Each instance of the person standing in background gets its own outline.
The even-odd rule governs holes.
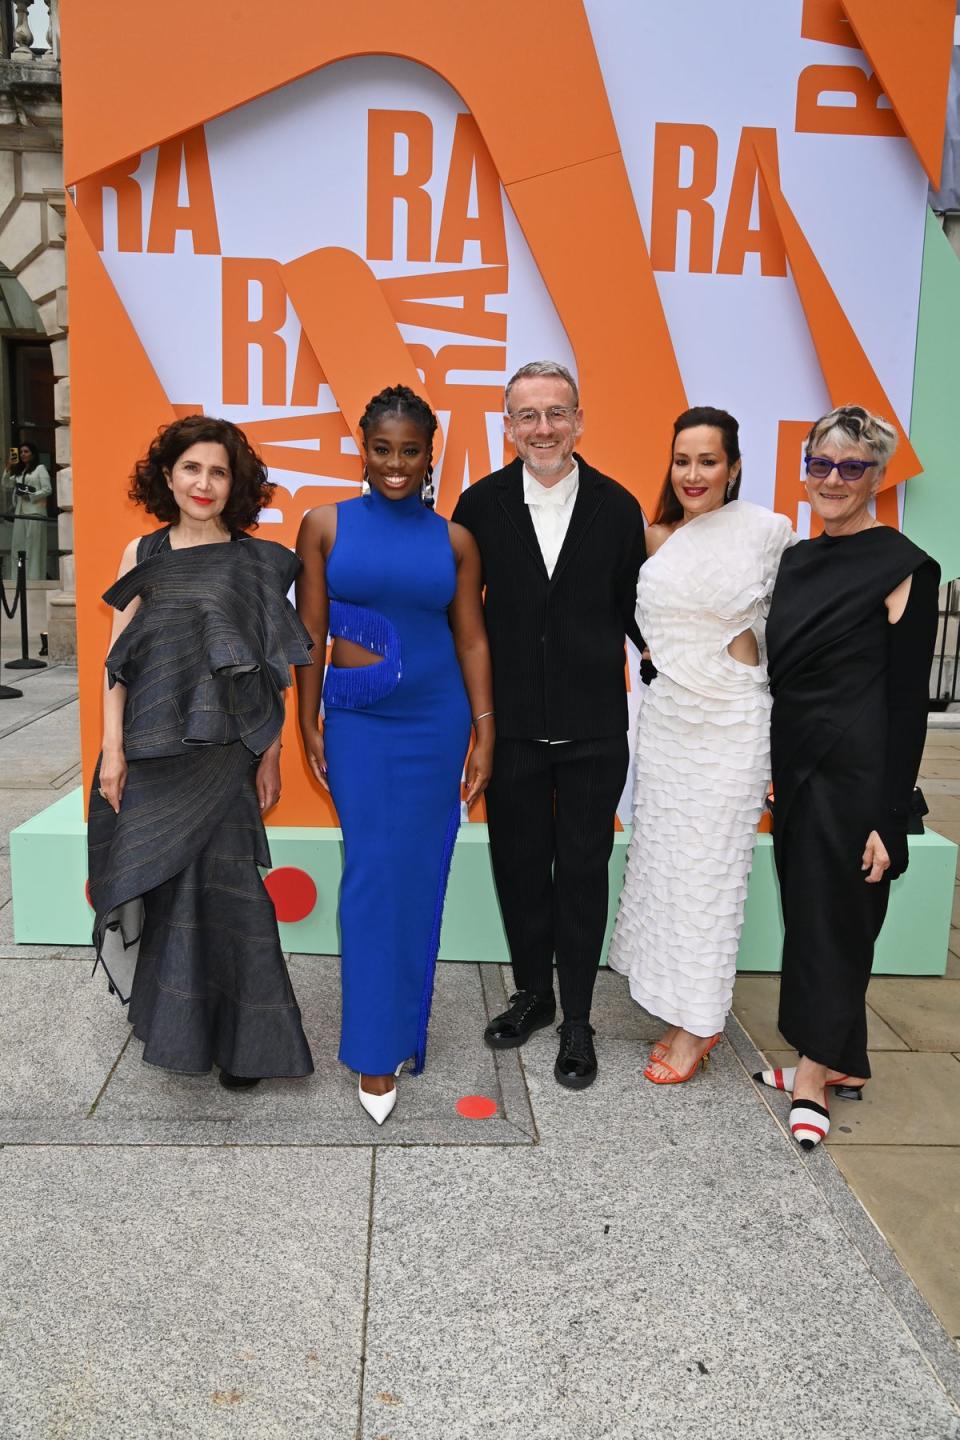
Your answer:
[[[12,513],[14,517],[11,535],[11,549],[7,579],[16,579],[18,551],[26,552],[27,580],[43,580],[47,578],[47,501],[52,492],[52,483],[46,467],[40,463],[38,454],[31,442],[23,442],[18,449],[11,449],[6,470],[2,480],[4,513]],[[12,512],[7,508],[12,503]]]
[[[487,806],[493,872],[511,955],[516,989],[507,1010],[487,1025],[484,1040],[493,1048],[515,1048],[556,1018],[552,968],[556,957],[563,1020],[554,1078],[569,1089],[591,1085],[598,1070],[589,1015],[608,909],[608,864],[613,842],[615,810],[625,782],[628,760],[624,636],[643,646],[634,617],[637,576],[644,557],[643,517],[638,502],[624,488],[589,465],[573,449],[584,428],[577,383],[565,366],[549,360],[523,365],[507,384],[505,430],[518,455],[510,465],[480,480],[462,494],[452,518],[472,533],[480,549],[485,590],[485,617],[492,658],[497,739]]]

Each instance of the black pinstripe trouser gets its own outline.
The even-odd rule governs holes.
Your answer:
[[[588,1020],[608,911],[608,864],[613,844],[615,809],[625,783],[629,746],[625,735],[551,745],[531,739],[497,739],[493,777],[486,794],[492,864],[517,988],[547,993],[552,990],[552,967],[555,956],[564,1019]]]

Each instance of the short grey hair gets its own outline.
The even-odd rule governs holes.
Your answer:
[[[505,409],[509,410],[510,394],[516,383],[523,379],[535,377],[554,377],[565,381],[571,389],[575,407],[579,408],[579,390],[576,380],[567,367],[558,362],[546,360],[530,362],[520,367],[506,384],[504,395]]]
[[[898,432],[887,420],[857,405],[845,405],[836,408],[818,420],[811,429],[806,439],[805,452],[809,457],[816,448],[828,443],[843,446],[851,444],[861,445],[867,449],[881,468],[885,468],[898,446]]]

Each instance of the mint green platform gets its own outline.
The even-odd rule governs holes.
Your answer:
[[[85,898],[86,850],[81,791],[79,787],[13,831],[10,838],[13,884],[14,931],[16,943],[84,945],[90,942],[92,912]],[[958,846],[933,831],[910,839],[911,865],[906,875],[895,881],[887,920],[878,946],[875,973],[937,975],[945,972]],[[444,960],[500,963],[508,958],[489,862],[486,825],[463,825],[454,854],[439,953]],[[267,828],[275,867],[291,866],[308,872],[317,886],[317,902],[311,914],[296,924],[280,924],[281,943],[287,952],[333,954],[340,952],[335,910],[342,863],[342,843],[338,829]],[[746,972],[779,970],[782,928],[770,836],[761,834],[751,877],[738,968]],[[610,869],[611,895],[608,936],[622,882],[628,833],[617,834]]]

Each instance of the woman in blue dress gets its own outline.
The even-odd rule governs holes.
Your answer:
[[[432,507],[432,439],[438,423],[430,407],[407,386],[384,389],[370,401],[361,420],[364,466],[362,496],[308,512],[302,523],[296,548],[304,566],[297,585],[298,611],[322,658],[328,632],[334,643],[325,685],[323,662],[298,673],[299,722],[307,759],[316,778],[332,792],[343,832],[345,860],[340,899],[342,1018],[339,1059],[359,1074],[359,1103],[381,1125],[397,1102],[394,1077],[412,1056],[414,1075],[422,1071],[445,888],[461,811],[461,778],[473,720],[477,737],[467,765],[466,803],[484,791],[491,775],[494,734],[491,668],[481,602],[480,554],[469,531],[436,515]],[[324,723],[318,720],[322,692]]]

